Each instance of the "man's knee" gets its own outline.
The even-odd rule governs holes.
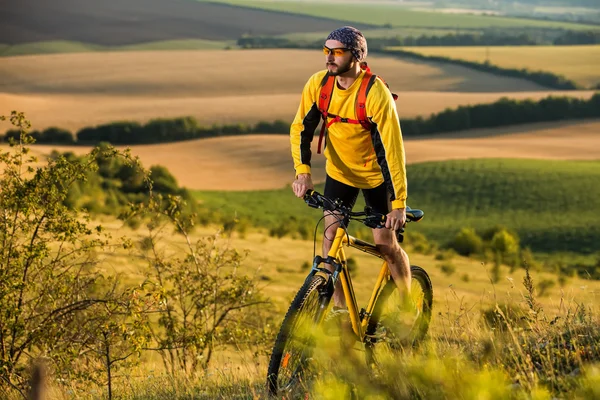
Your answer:
[[[340,227],[340,223],[338,219],[338,218],[335,217],[330,215],[325,217],[325,228],[324,232],[325,240],[332,243],[336,235],[338,227]]]
[[[379,233],[374,235],[375,244],[381,253],[386,259],[399,257],[402,250],[400,246],[394,236],[394,232],[390,230],[385,230],[381,229]]]

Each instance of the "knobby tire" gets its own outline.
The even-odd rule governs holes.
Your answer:
[[[292,392],[303,384],[304,368],[311,355],[312,343],[299,343],[298,348],[294,349],[295,341],[299,340],[293,335],[298,334],[299,325],[306,323],[312,327],[322,322],[322,314],[326,308],[321,309],[320,305],[329,303],[320,293],[326,282],[323,276],[314,276],[299,289],[285,316],[275,342],[268,369],[267,380],[267,387],[270,395],[277,395],[282,391]],[[285,376],[286,382],[281,382],[284,372],[289,372],[287,367],[290,360],[299,363],[298,367],[290,368],[289,380]]]

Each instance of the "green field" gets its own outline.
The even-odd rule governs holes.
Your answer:
[[[185,40],[171,40],[151,42],[132,45],[116,46],[104,46],[72,41],[53,41],[37,42],[14,45],[0,44],[0,57],[16,56],[34,54],[71,53],[98,51],[125,51],[148,50],[208,50],[223,49],[229,46],[235,46],[235,41],[215,41],[196,39],[187,39]]]
[[[408,231],[417,231],[442,244],[447,243],[462,227],[472,227],[481,231],[500,224],[514,230],[520,235],[522,245],[540,253],[573,252],[584,254],[592,254],[600,250],[600,188],[597,184],[600,180],[600,161],[563,161],[496,159],[475,159],[474,160],[435,162],[412,164],[407,167],[409,193],[408,206],[425,210],[425,220],[409,227]],[[236,217],[247,220],[256,225],[271,229],[279,226],[282,230],[286,224],[292,231],[301,227],[311,233],[319,216],[319,212],[308,207],[300,200],[295,198],[290,189],[253,192],[196,192],[196,196],[215,216]],[[363,207],[362,199],[357,206]]]
[[[541,70],[564,76],[569,79],[584,87],[593,87],[600,84],[600,45],[578,45],[576,46],[494,46],[487,47],[481,46],[441,47],[397,47],[401,50],[413,52],[426,56],[437,56],[483,63],[487,60],[490,64],[505,68],[527,69],[531,71]]]
[[[479,15],[456,14],[409,10],[395,5],[385,4],[344,4],[343,7],[339,4],[323,2],[279,1],[237,0],[217,0],[222,3],[268,10],[279,11],[325,18],[332,18],[353,22],[395,27],[426,27],[449,28],[501,28],[522,27],[557,28],[577,30],[584,29],[590,29],[590,25],[572,23],[515,18],[496,17]]]

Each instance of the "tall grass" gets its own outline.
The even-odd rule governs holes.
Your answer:
[[[400,398],[431,399],[552,399],[557,398],[590,399],[600,397],[600,321],[596,305],[571,302],[564,294],[554,308],[544,309],[537,300],[538,283],[528,270],[519,288],[514,289],[511,303],[484,302],[451,307],[436,299],[436,328],[422,346],[380,355],[377,366],[366,366],[362,344],[355,343],[351,348],[340,345],[339,337],[321,337],[315,355],[316,373],[294,398],[336,399],[343,398],[377,399]],[[117,398],[126,400],[201,399],[255,399],[266,398],[264,386],[266,366],[249,356],[240,364],[212,370],[200,375],[172,377],[133,370],[130,377],[121,377]],[[54,386],[53,394],[59,399],[100,399],[103,394],[100,389],[89,388],[84,392]]]

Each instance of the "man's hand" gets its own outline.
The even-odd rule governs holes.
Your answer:
[[[292,188],[294,193],[298,198],[302,198],[308,190],[315,189],[312,181],[311,174],[299,174],[294,182],[293,181]]]
[[[393,230],[397,230],[403,227],[406,221],[406,211],[405,207],[400,209],[395,209],[391,211],[391,212],[387,214],[386,224],[386,228]]]

